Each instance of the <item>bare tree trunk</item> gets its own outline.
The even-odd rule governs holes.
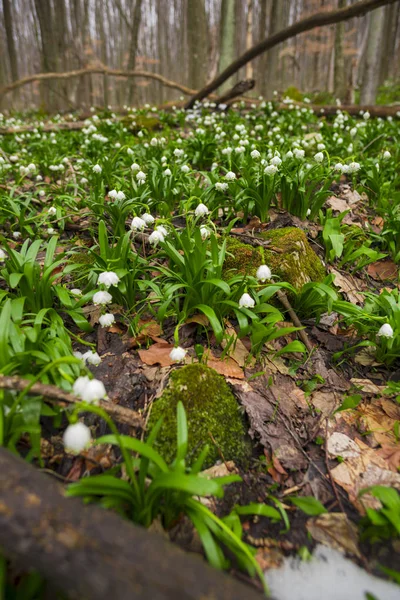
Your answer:
[[[199,90],[203,86],[207,78],[208,60],[208,31],[204,0],[187,0],[187,22],[188,44],[187,50],[189,61],[189,86]]]
[[[247,12],[246,35],[246,50],[253,46],[253,0],[247,0]],[[253,79],[253,64],[250,62],[246,64],[246,79]]]
[[[101,47],[101,57],[102,63],[106,66],[108,66],[107,43],[105,32],[103,17],[106,12],[106,4],[105,0],[102,0],[101,5],[99,1],[97,3],[98,13],[97,18],[99,26],[99,31]],[[105,109],[109,104],[109,92],[108,88],[109,82],[108,75],[104,73],[103,78],[103,101]]]
[[[377,91],[379,83],[379,69],[381,62],[383,40],[384,22],[384,8],[382,7],[372,11],[371,15],[366,54],[366,60],[360,97],[361,104],[375,104]]]
[[[54,21],[51,0],[35,0],[35,5],[40,29],[41,39],[41,48],[42,54],[41,58],[43,67],[42,72],[57,72],[57,66],[55,42],[53,37],[54,27]],[[58,101],[55,94],[54,84],[43,82],[41,90],[42,101],[44,106],[47,110],[54,110],[58,108]]]
[[[334,91],[335,97],[339,99],[343,102],[346,95],[346,76],[344,56],[344,35],[345,25],[343,22],[336,24],[335,32],[334,53]],[[346,0],[338,0],[338,8],[344,8],[346,5]]]
[[[139,35],[142,12],[142,4],[143,0],[136,0],[133,20],[131,32],[131,39],[129,55],[128,66],[128,70],[133,70],[135,69]],[[128,88],[127,100],[127,104],[130,106],[132,104],[135,86],[132,80]]]
[[[268,88],[271,92],[279,87],[280,79],[280,63],[279,54],[283,46],[275,46],[268,51],[267,60],[267,72]],[[272,0],[269,35],[273,34],[281,30],[286,26],[288,19],[288,6],[286,0]]]
[[[12,9],[11,5],[10,0],[3,0],[4,23],[5,29],[8,53],[11,75],[12,81],[16,81],[19,77],[18,70],[18,60],[15,42],[14,37],[14,22],[12,13]],[[16,99],[18,95],[14,95],[14,99]]]
[[[235,56],[236,17],[235,0],[222,0],[221,11],[220,36],[221,44],[218,71],[221,72],[234,60]],[[226,91],[231,87],[231,80],[227,80],[219,89],[220,94]]]

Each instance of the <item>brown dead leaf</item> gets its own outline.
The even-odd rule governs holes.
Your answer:
[[[227,461],[220,464],[213,465],[213,466],[205,470],[201,471],[200,475],[209,479],[217,477],[225,477],[232,474],[236,474],[239,472],[234,462],[232,461]]]
[[[380,364],[380,363],[376,361],[375,356],[375,352],[374,348],[370,347],[363,348],[355,355],[354,360],[355,362],[364,366],[376,366]]]
[[[359,428],[373,437],[377,445],[390,444],[395,443],[396,439],[394,433],[395,422],[400,420],[400,407],[396,407],[393,403],[384,399],[367,404],[362,404],[357,408],[357,412],[359,424]]]
[[[326,513],[313,517],[308,520],[306,526],[313,539],[325,545],[344,553],[349,553],[360,558],[360,553],[357,542],[358,538],[357,528],[347,517],[346,513]]]
[[[390,470],[396,473],[400,470],[400,444],[398,443],[393,445],[384,445],[378,450],[378,454],[384,458],[387,462],[387,464]]]
[[[207,359],[207,366],[211,367],[220,374],[226,377],[237,379],[244,379],[244,373],[241,367],[237,363],[236,361],[229,357],[221,359],[213,357]]]
[[[153,366],[151,365],[159,364],[163,367],[170,366],[174,364],[170,357],[170,353],[174,347],[173,345],[167,342],[163,341],[164,342],[158,342],[152,345],[149,349],[145,350],[138,350],[139,358],[147,365]]]
[[[269,474],[270,474],[274,481],[280,484],[284,482],[287,478],[288,474],[282,466],[279,461],[277,457],[273,452],[271,457],[271,454],[268,450],[264,448],[264,454],[266,458],[267,464],[267,470]]]
[[[380,281],[391,280],[397,280],[399,274],[399,270],[397,265],[390,259],[385,259],[369,264],[366,269],[369,276],[376,280]]]
[[[249,352],[242,342],[237,336],[235,329],[231,326],[227,326],[225,331],[227,338],[233,336],[234,340],[229,349],[228,354],[233,360],[235,360],[240,367],[244,367],[249,358]],[[221,343],[222,348],[226,349],[227,343],[228,345],[227,339],[224,338]]]
[[[375,384],[369,379],[365,379],[351,378],[350,381],[351,383],[362,391],[371,394],[376,395],[381,393],[385,386],[379,386]]]
[[[334,211],[343,212],[349,209],[349,206],[346,200],[335,196],[332,196],[327,199],[326,203],[328,207],[333,209]]]
[[[255,555],[255,559],[263,571],[273,568],[278,568],[282,563],[284,559],[284,555],[282,551],[277,548],[265,547],[260,547]]]
[[[323,417],[329,417],[339,405],[340,403],[339,395],[334,391],[327,391],[317,390],[313,392],[310,399],[313,406],[320,411]]]
[[[202,325],[206,327],[209,325],[209,320],[204,314],[200,313],[192,316],[185,321],[185,323],[189,324],[190,323],[196,323]]]
[[[361,281],[350,275],[341,273],[333,267],[329,267],[329,271],[335,275],[335,279],[333,283],[342,293],[346,294],[349,301],[355,304],[359,303],[363,303],[365,297],[359,292],[365,287]]]
[[[359,449],[359,455],[346,459],[332,470],[331,474],[335,482],[348,492],[349,499],[361,514],[365,514],[365,506],[373,508],[379,507],[379,501],[371,496],[366,494],[359,498],[359,494],[361,490],[374,485],[378,485],[391,486],[400,489],[400,474],[394,473],[387,468],[387,461],[380,455],[379,450],[372,449],[359,439],[354,439],[355,442]]]

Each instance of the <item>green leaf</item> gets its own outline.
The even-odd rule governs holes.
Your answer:
[[[358,394],[354,394],[356,395],[347,396],[342,403],[341,406],[336,409],[333,414],[346,410],[355,408],[359,405],[362,400],[362,396]]]
[[[224,331],[219,320],[216,315],[214,310],[208,306],[203,304],[200,304],[192,308],[194,310],[198,310],[204,314],[208,318],[215,335],[218,344],[223,340]]]
[[[271,519],[277,521],[281,520],[281,515],[278,510],[272,507],[265,504],[257,503],[251,503],[245,506],[240,506],[236,505],[233,510],[240,515],[257,515],[266,517]]]
[[[122,435],[118,438],[114,435],[110,434],[98,438],[95,443],[100,444],[108,444],[119,445],[119,442],[123,444],[124,448],[138,453],[154,462],[160,469],[162,471],[166,473],[169,471],[167,463],[164,460],[151,446],[134,438]]]
[[[177,451],[176,460],[177,462],[182,461],[185,459],[187,453],[188,443],[188,437],[187,422],[185,410],[183,405],[181,401],[179,401],[177,407]]]
[[[323,504],[313,497],[292,497],[287,499],[292,502],[296,506],[306,514],[310,516],[315,516],[326,513],[328,512],[323,505]]]
[[[149,489],[153,494],[155,491],[168,490],[175,490],[185,492],[191,495],[206,496],[214,495],[218,498],[223,498],[223,489],[220,483],[216,480],[211,480],[195,475],[188,475],[176,472],[161,473],[150,485]]]

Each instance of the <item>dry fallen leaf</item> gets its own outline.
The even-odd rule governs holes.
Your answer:
[[[328,207],[333,209],[334,211],[343,212],[349,209],[349,206],[346,200],[335,196],[332,196],[327,199],[326,203]]]
[[[384,445],[378,450],[378,454],[384,458],[387,462],[387,464],[390,470],[398,474],[400,467],[400,444],[398,443],[393,445]]]
[[[369,276],[376,280],[380,281],[391,280],[395,280],[398,278],[399,272],[398,266],[390,259],[385,259],[369,264],[366,269]]]
[[[333,283],[342,293],[346,294],[350,302],[355,304],[364,302],[364,296],[360,292],[364,287],[361,281],[352,276],[348,274],[344,275],[334,268],[329,266],[329,271],[335,275],[335,279]]]
[[[163,367],[170,366],[174,364],[169,355],[172,350],[174,346],[165,341],[163,342],[158,342],[152,345],[149,349],[145,350],[138,350],[139,358],[147,365],[152,365],[159,364]]]
[[[361,391],[375,395],[380,394],[385,387],[386,386],[379,386],[375,384],[369,379],[365,379],[351,378],[350,381],[353,385],[361,390]]]
[[[316,517],[310,518],[307,522],[306,526],[313,539],[337,550],[344,553],[349,553],[360,558],[360,553],[357,542],[358,538],[357,528],[347,517],[346,513],[325,513]]]
[[[244,367],[249,358],[249,352],[241,340],[238,339],[237,334],[235,330],[232,326],[227,326],[225,331],[227,338],[232,337],[233,335],[234,340],[230,347],[228,351],[228,356],[235,360],[240,367]],[[227,343],[228,345],[227,339],[224,338],[221,343],[222,348],[226,349]]]
[[[228,357],[221,359],[214,357],[207,359],[207,366],[211,367],[220,374],[227,377],[238,379],[244,379],[244,373],[241,367],[232,358]]]

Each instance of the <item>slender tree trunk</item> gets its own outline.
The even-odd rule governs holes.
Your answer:
[[[246,49],[250,48],[253,44],[253,0],[247,0],[247,12],[246,35]],[[246,79],[253,79],[253,64],[250,62],[246,64]]]
[[[379,69],[381,62],[383,40],[384,22],[384,6],[371,12],[370,23],[366,55],[366,60],[360,97],[361,104],[374,104],[376,99],[377,90],[379,85]]]
[[[334,56],[334,91],[335,97],[339,99],[343,102],[346,95],[346,75],[344,55],[344,39],[345,23],[337,23],[335,29]],[[344,8],[346,5],[346,0],[338,0],[338,8]]]
[[[5,29],[8,54],[10,67],[11,77],[12,81],[16,81],[19,77],[18,68],[18,59],[14,37],[14,21],[13,17],[11,4],[10,0],[3,0],[3,5],[4,23]],[[14,100],[18,99],[17,98],[17,92],[13,96]]]
[[[187,49],[189,61],[189,86],[195,89],[200,89],[205,83],[207,79],[208,59],[208,30],[204,0],[187,0],[187,24],[188,42]]]
[[[235,0],[222,0],[221,11],[220,38],[221,42],[218,72],[222,72],[235,58],[236,19]],[[232,84],[231,80],[229,79],[219,88],[219,92],[222,93],[229,89]]]
[[[282,48],[281,44],[276,46],[268,51],[267,60],[267,72],[268,90],[271,92],[279,87],[280,81],[280,60],[279,55]],[[288,18],[288,7],[287,0],[272,0],[269,35],[270,35],[285,28]]]
[[[101,57],[102,63],[106,66],[108,66],[107,43],[105,32],[103,17],[106,13],[106,1],[102,0],[101,5],[99,0],[97,0],[97,6],[98,10],[97,19],[99,26],[99,32],[101,47]],[[109,81],[108,77],[105,73],[103,76],[103,102],[105,109],[109,104],[109,92],[108,87]]]
[[[131,39],[129,55],[128,66],[128,70],[135,70],[137,52],[142,12],[142,4],[143,0],[136,0],[133,21],[131,33]],[[127,101],[128,106],[132,105],[135,87],[132,79],[128,88]]]
[[[54,21],[51,0],[35,0],[35,5],[40,29],[41,39],[41,44],[43,72],[53,72],[57,71],[57,56],[55,40],[53,36],[54,28]],[[54,83],[43,82],[42,87],[42,100],[44,107],[48,110],[56,110],[58,107],[58,100],[55,94]]]

